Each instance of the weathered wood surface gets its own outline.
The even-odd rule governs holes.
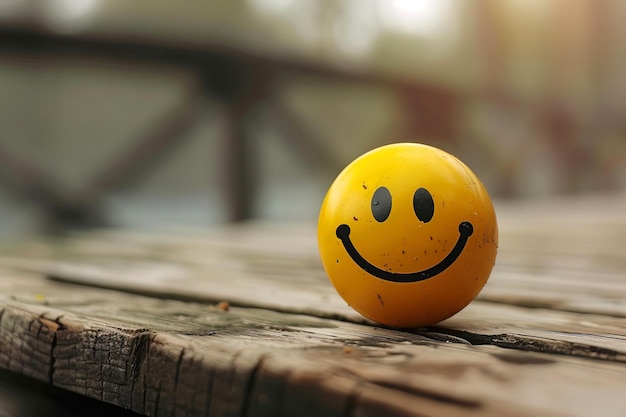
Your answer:
[[[231,307],[228,311],[210,305],[152,298],[47,282],[37,275],[16,277],[5,273],[11,284],[4,294],[1,323],[3,345],[0,366],[149,415],[379,415],[383,409],[386,415],[527,415],[539,413],[546,415],[620,415],[626,371],[619,358],[598,356],[595,360],[501,349],[491,344],[473,345],[432,329],[422,332],[400,332],[371,326],[260,309]]]
[[[255,224],[237,227],[227,227],[206,232],[172,231],[165,233],[130,233],[122,231],[112,231],[76,237],[67,241],[55,254],[74,261],[38,264],[32,260],[5,260],[32,270],[39,270],[62,279],[140,292],[166,293],[186,299],[224,299],[261,306],[268,299],[272,308],[300,309],[304,312],[314,309],[317,315],[346,310],[328,283],[318,259],[314,226],[272,225]],[[596,313],[626,318],[626,196],[618,195],[559,200],[503,206],[498,211],[501,232],[499,253],[492,277],[478,298],[495,302],[586,313]],[[250,291],[250,282],[255,282],[254,291]],[[353,314],[355,320],[361,316]]]
[[[356,314],[335,294],[317,259],[314,228],[310,226],[245,225],[206,232],[142,234],[122,232],[104,232],[67,239],[62,246],[32,246],[20,249],[30,257],[4,257],[0,274],[0,367],[149,415],[238,415],[242,416],[281,415],[501,415],[626,416],[623,394],[626,387],[626,228],[626,199],[619,195],[500,208],[501,245],[496,270],[480,297],[456,316],[430,328],[402,331],[377,327]]]

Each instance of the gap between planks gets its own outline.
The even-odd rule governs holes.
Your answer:
[[[50,282],[34,275],[13,277],[3,274],[0,304],[0,367],[47,381],[48,377],[57,386],[149,415],[177,416],[206,415],[314,415],[343,416],[478,415],[549,416],[620,415],[624,410],[622,391],[626,376],[623,364],[564,356],[506,350],[493,346],[433,341],[434,328],[422,333],[403,332],[371,326],[266,310],[233,307],[227,311],[210,305],[150,298],[99,289]]]

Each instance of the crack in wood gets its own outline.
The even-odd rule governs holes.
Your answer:
[[[130,349],[128,365],[128,374],[130,385],[130,390],[129,407],[135,409],[135,397],[137,390],[136,384],[141,381],[141,370],[143,369],[144,363],[148,355],[150,342],[151,342],[151,335],[149,331],[145,331],[135,337]],[[145,394],[145,387],[141,392]],[[143,404],[146,399],[142,399]]]
[[[141,408],[136,410],[136,411],[150,415],[148,408],[148,403],[150,400],[149,396],[150,392],[154,388],[147,386],[147,369],[150,369],[151,365],[151,353],[155,338],[157,337],[157,333],[152,333],[149,337],[149,341],[147,345],[146,344],[145,358],[142,362],[139,370],[141,377],[140,379],[141,383],[142,399]]]
[[[613,362],[626,363],[626,354],[615,350],[589,345],[557,340],[542,339],[512,334],[504,334],[484,335],[456,329],[434,327],[425,333],[417,332],[417,334],[424,334],[424,336],[451,343],[468,343],[472,345],[490,345],[512,350],[561,355]]]
[[[174,400],[174,409],[178,408],[176,401],[178,390],[180,374],[180,371],[185,353],[187,348],[182,347],[180,353],[176,362],[173,380],[172,396]]]
[[[492,336],[492,344],[500,347],[518,350],[554,354],[615,362],[626,363],[626,355],[614,350],[595,346],[579,344],[565,341],[553,340],[544,340],[524,337],[508,334],[502,334]]]
[[[265,359],[265,355],[261,355],[257,362],[251,370],[247,381],[244,388],[243,401],[241,412],[241,417],[247,417],[249,414],[256,388],[257,381]]]
[[[432,331],[427,331],[419,331],[417,334],[421,335],[428,338],[439,342],[450,343],[462,344],[471,345],[472,343],[464,338],[456,336],[449,334],[444,334],[440,332]]]
[[[50,356],[50,362],[48,374],[48,382],[53,385],[54,381],[55,366],[56,362],[55,351],[57,344],[58,339],[57,332],[54,332],[54,335],[51,343]]]
[[[49,362],[47,375],[48,383],[53,384],[56,366],[56,350],[58,342],[58,332],[64,330],[65,326],[60,321],[63,316],[62,314],[53,319],[47,318],[46,313],[42,313],[34,320],[29,323],[29,332],[32,332],[32,325],[37,322],[39,325],[37,332],[37,340],[39,340],[41,332],[44,328],[47,331],[52,333],[52,339],[50,343]]]

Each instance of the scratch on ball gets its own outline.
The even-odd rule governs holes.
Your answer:
[[[377,293],[376,295],[377,295],[378,300],[383,308],[385,305],[384,306],[384,302],[380,294]]]

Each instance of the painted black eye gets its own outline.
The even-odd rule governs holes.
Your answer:
[[[389,191],[386,187],[379,187],[374,193],[372,197],[371,206],[372,213],[374,217],[378,222],[382,222],[386,220],[390,213],[391,209],[392,199],[391,195]]]
[[[432,218],[434,214],[434,202],[432,196],[429,191],[424,188],[420,188],[415,191],[413,201],[413,205],[415,213],[419,220],[425,223],[429,222]]]

